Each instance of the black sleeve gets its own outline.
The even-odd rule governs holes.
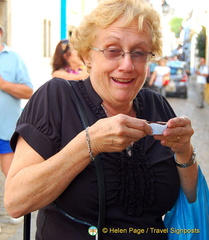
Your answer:
[[[61,136],[61,129],[62,113],[68,99],[66,99],[66,85],[65,80],[59,79],[52,79],[43,85],[36,91],[28,102],[23,111],[17,123],[16,129],[11,139],[11,146],[14,151],[16,146],[18,135],[21,135],[28,144],[44,158],[46,159],[58,152],[60,148]]]

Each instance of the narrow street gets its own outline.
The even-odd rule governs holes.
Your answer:
[[[175,98],[166,98],[171,105],[178,116],[187,116],[191,119],[193,127],[195,132],[192,138],[193,144],[197,152],[197,158],[202,170],[206,177],[208,183],[209,185],[209,156],[208,152],[209,140],[209,105],[205,104],[205,108],[201,109],[196,108],[195,86],[193,78],[190,78],[189,90],[187,99]],[[21,240],[23,235],[22,236],[23,223],[16,225],[10,223],[9,218],[6,214],[3,204],[4,178],[2,173],[0,171],[0,240]],[[36,213],[32,213],[32,229],[31,240],[34,240],[35,225],[35,221]]]
[[[192,125],[194,129],[194,134],[192,138],[192,142],[194,147],[195,147],[197,154],[197,159],[202,169],[202,170],[206,177],[208,183],[209,185],[209,155],[208,151],[209,141],[209,105],[206,103],[204,108],[202,109],[196,107],[196,100],[195,83],[195,79],[192,77],[190,77],[188,96],[188,98],[187,99],[175,98],[167,98],[168,102],[170,103],[177,115],[178,116],[186,116],[190,118],[192,122]]]

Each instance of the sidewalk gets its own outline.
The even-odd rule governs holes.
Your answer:
[[[20,224],[14,225],[15,224],[10,224],[10,219],[8,215],[7,215],[5,210],[3,206],[3,201],[4,185],[5,179],[1,171],[0,172],[0,240],[4,240],[10,238],[8,237],[13,236],[16,231],[20,226]]]

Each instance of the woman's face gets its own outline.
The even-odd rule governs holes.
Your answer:
[[[90,76],[93,87],[103,100],[110,104],[117,106],[119,104],[125,104],[131,102],[135,97],[143,85],[146,77],[147,71],[147,62],[139,62],[136,60],[131,58],[130,54],[127,54],[119,60],[115,61],[106,58],[102,52],[96,51],[92,49],[90,52],[89,56],[86,60],[86,63],[90,65],[91,69]],[[100,29],[97,35],[97,39],[93,42],[92,46],[101,50],[106,48],[121,49],[126,52],[139,51],[150,51],[151,41],[151,37],[147,33],[143,32],[139,32],[137,28],[137,24],[134,22],[127,27],[119,27],[122,25],[120,24],[121,18],[105,29]]]
[[[75,50],[71,50],[70,56],[69,54],[64,54],[64,57],[66,61],[67,61],[69,65],[72,69],[77,68],[82,65],[82,61],[81,60],[78,56],[76,51]]]
[[[166,66],[166,60],[164,59],[162,60],[160,60],[159,63],[160,66]]]

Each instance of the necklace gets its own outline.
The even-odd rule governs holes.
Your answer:
[[[111,113],[107,111],[107,110],[102,103],[101,105],[107,117],[108,117],[114,116],[115,115]],[[133,107],[131,107],[130,112],[131,113],[127,114],[128,116],[133,117],[134,117],[134,114]]]

